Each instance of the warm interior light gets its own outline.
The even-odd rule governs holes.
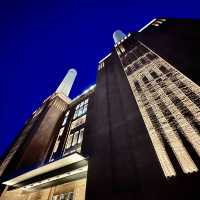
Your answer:
[[[30,189],[37,186],[53,181],[70,176],[84,172],[87,172],[88,168],[88,166],[84,166],[84,167],[79,168],[69,172],[67,172],[63,174],[52,177],[38,182],[24,186],[23,189],[28,190],[26,189]]]
[[[51,171],[58,169],[63,167],[80,161],[85,159],[85,157],[84,157],[78,153],[74,153],[70,155],[56,161],[50,163],[41,167],[35,169],[31,171],[25,173],[21,175],[11,179],[4,182],[3,183],[3,184],[12,186],[16,184],[34,177]]]

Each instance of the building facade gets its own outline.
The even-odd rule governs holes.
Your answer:
[[[103,59],[99,63],[96,84],[79,96],[72,100],[67,97],[77,73],[73,71],[72,75],[67,75],[56,92],[45,100],[40,107],[32,115],[25,125],[15,142],[5,156],[0,167],[2,187],[1,199],[32,199],[65,200],[136,199],[149,199],[153,200],[162,199],[198,199],[198,192],[200,161],[200,91],[198,74],[200,37],[200,22],[192,20],[156,19],[137,32],[129,33],[126,37],[120,30],[114,33],[115,45],[111,52]]]

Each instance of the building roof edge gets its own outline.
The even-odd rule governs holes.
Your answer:
[[[153,19],[148,23],[140,29],[139,28],[138,32],[141,32],[145,29],[155,21],[158,19],[156,18]]]

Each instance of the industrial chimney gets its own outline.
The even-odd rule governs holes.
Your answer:
[[[125,36],[126,38],[126,35],[120,30],[118,30],[114,32],[113,35],[114,42],[117,43],[121,41]]]
[[[77,74],[77,71],[76,70],[72,68],[72,69],[69,70],[61,83],[57,89],[56,92],[64,94],[65,96],[69,96],[69,94],[71,90],[73,84]]]

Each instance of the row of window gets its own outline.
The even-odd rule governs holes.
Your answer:
[[[53,161],[55,159],[57,150],[58,150],[59,145],[61,141],[61,137],[64,131],[65,127],[62,127],[60,130],[55,144],[51,155],[50,157],[50,161]]]
[[[69,133],[67,139],[67,141],[65,145],[64,154],[65,156],[68,152],[68,148],[69,150],[70,148],[75,146],[81,144],[83,139],[84,128],[83,128],[79,130],[74,133]]]
[[[158,78],[159,76],[155,71],[151,70],[149,72],[151,76],[155,79],[156,79],[158,80],[157,81],[157,83],[161,84],[163,83],[159,83],[161,80],[162,79],[157,79]],[[134,83],[136,88],[138,92],[141,92],[142,90],[140,86],[138,81],[135,81]],[[160,67],[159,65],[159,70],[164,73],[167,73],[168,71],[162,64]],[[146,84],[148,84],[150,81],[146,76],[142,76],[142,81]],[[150,90],[152,90],[151,87]]]
[[[176,156],[177,160],[180,164],[181,167],[183,171],[187,173],[188,172],[196,171],[197,169],[194,163],[190,157],[186,148],[183,144],[182,142],[184,142],[186,138],[185,138],[184,134],[185,135],[184,131],[180,125],[174,114],[173,112],[172,114],[172,107],[171,110],[168,104],[168,106],[166,105],[167,101],[159,96],[157,97],[160,97],[156,100],[154,99],[158,107],[165,118],[167,122],[173,131],[173,134],[168,127],[167,131],[166,128],[164,131],[168,132],[172,135],[168,136],[167,136],[169,143],[169,144],[173,150],[174,148],[174,153]],[[155,90],[153,85],[150,84],[146,86],[149,88],[151,88],[151,90],[149,89],[150,92],[156,94],[157,93]],[[175,106],[177,105],[173,105],[170,101],[167,102],[170,102],[171,106]],[[178,112],[174,109],[173,107],[174,112]],[[171,142],[172,140],[173,142],[173,143]]]
[[[131,57],[128,59],[126,60],[125,58],[126,62],[127,63],[122,63],[126,66],[129,65],[131,66],[126,67],[125,71],[128,76],[132,74],[133,74],[133,72],[137,71],[137,70],[145,65],[149,64],[152,61],[158,57],[154,54],[150,52],[148,52],[138,59],[136,59],[136,61]],[[131,64],[131,62],[133,62],[134,60],[135,62]]]
[[[166,145],[170,146],[170,148],[168,148],[168,153],[172,147],[173,151],[170,155],[175,154],[176,157],[178,161],[177,163],[181,163],[181,167],[185,173],[196,171],[197,169],[194,163],[190,157],[190,156],[185,148],[182,144],[183,137],[184,131],[180,126],[176,118],[169,109],[165,103],[154,88],[154,87],[151,83],[147,85],[148,89],[148,90],[153,98],[154,99],[148,99],[152,101],[148,107],[145,106],[147,112],[152,124],[157,132],[158,133],[160,134],[160,138],[162,143],[166,149]],[[151,107],[152,104],[154,108],[158,106],[159,110],[160,111],[155,113],[154,111]],[[171,170],[173,173],[173,167],[169,164],[167,168]],[[167,125],[168,123],[174,133],[172,133]],[[158,152],[162,155],[162,152],[159,152],[159,148],[157,151]],[[143,92],[139,95],[144,96]],[[166,174],[170,174],[169,170]],[[163,115],[165,119],[162,118],[162,114]],[[167,124],[163,122],[166,120]],[[162,161],[161,159],[161,163],[167,161]],[[143,100],[148,101],[147,99],[143,99]],[[156,143],[154,146],[157,147]],[[167,169],[163,168],[165,172],[165,170]],[[174,173],[171,174],[174,175]],[[154,95],[156,94],[157,96]]]
[[[69,113],[69,111],[67,111],[64,118],[62,125],[63,126],[65,126],[68,119]]]
[[[144,56],[144,54],[146,54],[149,50],[143,46],[139,44],[137,44],[139,45],[135,47],[129,51],[124,55],[123,53],[122,57],[120,53],[121,59],[121,60],[124,66],[126,66],[130,64],[134,61],[138,59],[140,57]],[[122,52],[125,53],[125,52],[126,51]]]
[[[83,100],[81,103],[76,106],[76,109],[73,117],[73,121],[71,123],[68,136],[67,137],[67,141],[65,145],[64,151],[64,155],[65,155],[69,152],[68,151],[70,148],[75,146],[78,145],[78,149],[83,139],[84,128],[78,129],[78,130],[74,132],[74,130],[81,126],[81,125],[85,124],[86,120],[86,115],[88,104],[88,99]]]
[[[68,193],[64,193],[57,195],[53,195],[52,200],[73,200],[74,193],[72,192],[66,192]]]
[[[176,166],[180,166],[185,173],[194,172],[198,170],[191,156],[192,156],[195,150],[198,155],[200,155],[199,145],[200,139],[199,135],[200,125],[198,111],[200,107],[199,90],[191,85],[193,84],[171,66],[153,53],[147,53],[129,66],[127,66],[130,61],[136,59],[135,55],[131,54],[124,56],[124,58],[130,56],[125,62],[121,62],[126,65],[123,66],[128,78],[131,88],[139,106],[153,144],[164,172],[166,176],[172,176],[176,174],[172,163],[176,162]],[[158,59],[152,62],[152,65],[148,65],[146,54],[155,55],[150,60]],[[133,73],[139,68],[141,68],[137,73]],[[146,65],[143,69],[140,67]],[[191,145],[193,149],[193,153],[192,153]]]
[[[51,155],[50,157],[50,161],[51,161],[55,160],[57,151],[62,137],[61,137],[67,125],[70,124],[69,127],[66,142],[64,148],[63,155],[67,155],[65,154],[67,153],[69,148],[76,146],[81,144],[83,139],[84,127],[80,127],[82,128],[74,132],[74,129],[76,129],[82,125],[86,122],[86,115],[88,104],[88,99],[86,99],[84,100],[76,106],[74,115],[72,119],[72,122],[67,124],[68,119],[70,110],[66,112],[65,116],[56,141]]]
[[[73,119],[75,119],[79,117],[87,112],[88,103],[88,99],[85,100],[81,102],[81,103],[76,106],[76,109],[74,114]]]

